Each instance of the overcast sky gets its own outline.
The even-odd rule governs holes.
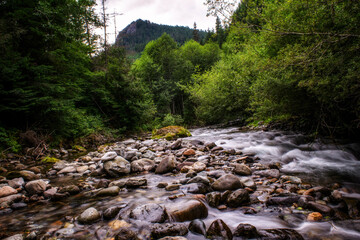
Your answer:
[[[202,30],[213,29],[215,26],[215,18],[211,16],[207,17],[207,7],[203,4],[205,0],[107,0],[105,4],[108,13],[113,13],[115,9],[116,13],[121,13],[124,15],[116,16],[116,27],[118,32],[125,28],[130,23],[138,19],[149,20],[152,22],[160,24],[186,26],[193,28],[194,22],[196,22],[198,29],[204,29]],[[114,19],[110,18],[108,26],[108,36],[110,43],[114,43]],[[101,5],[101,0],[97,0],[99,9]]]

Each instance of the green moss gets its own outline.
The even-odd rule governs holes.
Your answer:
[[[55,163],[61,160],[54,157],[51,157],[47,156],[43,158],[42,157],[41,162],[46,163]]]
[[[191,136],[191,134],[188,130],[183,127],[179,126],[169,126],[160,129],[156,129],[152,131],[152,138],[155,139],[164,138],[168,140],[172,140],[181,137],[187,137]]]
[[[71,147],[73,148],[72,149],[76,150],[80,152],[86,152],[86,149],[83,147],[79,145],[75,145]]]

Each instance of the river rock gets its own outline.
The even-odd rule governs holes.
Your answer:
[[[117,186],[111,186],[113,187],[109,187],[101,190],[95,195],[98,196],[102,196],[100,197],[107,196],[117,196],[119,194],[120,190],[121,189]]]
[[[277,197],[271,197],[266,201],[267,205],[279,205],[290,206],[299,201],[300,197],[300,196],[295,195],[297,196],[293,196]]]
[[[121,180],[114,181],[109,184],[109,187],[116,186],[118,186],[120,188],[124,188],[126,185],[127,180],[125,179],[119,179]]]
[[[15,178],[11,180],[8,181],[9,186],[12,186],[10,187],[17,189],[15,188],[23,187],[25,183],[24,179],[21,177],[19,178]]]
[[[158,174],[162,174],[170,172],[175,169],[176,165],[175,159],[174,156],[168,156],[164,158],[157,167],[155,173]]]
[[[76,168],[73,166],[69,166],[67,167],[66,167],[59,171],[58,174],[64,174],[73,173],[77,172]]]
[[[151,171],[155,168],[155,162],[152,160],[145,158],[141,158],[143,159],[136,160],[132,162],[131,163],[131,168],[132,172],[136,172]]]
[[[200,183],[190,183],[192,184],[188,184],[181,186],[180,185],[180,189],[185,192],[196,194],[205,194],[212,191],[211,187],[207,185]]]
[[[192,169],[196,172],[200,172],[205,170],[206,168],[206,164],[205,164],[202,162],[196,162],[192,165]]]
[[[124,205],[114,206],[110,207],[105,210],[103,214],[104,218],[107,219],[112,219],[116,217],[116,216],[119,212],[119,211],[127,206],[126,204],[122,204]]]
[[[254,174],[259,175],[264,177],[279,178],[280,176],[280,171],[276,169],[271,169],[267,170],[255,171]]]
[[[155,153],[151,151],[147,151],[141,156],[144,158],[150,159],[154,159],[156,155],[155,154]]]
[[[204,203],[198,200],[194,199],[181,199],[176,202],[166,206],[166,209],[169,216],[172,220],[180,222],[189,221],[196,219],[206,218],[208,215],[208,210]]]
[[[94,208],[92,207],[87,209],[78,217],[78,221],[83,224],[90,224],[95,222],[99,220],[101,217],[100,213]]]
[[[227,205],[230,207],[234,208],[239,207],[250,202],[250,197],[248,191],[243,189],[238,189],[229,195],[227,199]]]
[[[25,188],[28,193],[32,195],[35,194],[39,194],[43,193],[46,189],[46,187],[47,185],[45,181],[41,180],[35,180],[28,182],[25,186]]]
[[[137,188],[142,186],[146,186],[147,184],[147,179],[143,178],[131,178],[127,180],[125,184],[127,188]]]
[[[240,237],[243,239],[257,239],[259,235],[258,234],[256,227],[250,224],[239,224],[236,228],[233,234],[234,237]]]
[[[175,237],[169,236],[165,236],[167,237],[164,237],[158,240],[189,240],[187,238],[180,236],[173,236]]]
[[[20,202],[18,203],[13,203],[11,206],[11,208],[15,210],[25,208],[28,206],[26,203]]]
[[[310,221],[315,221],[313,222],[321,221],[323,218],[322,214],[318,212],[314,212],[310,213],[307,217],[307,220]]]
[[[180,149],[182,144],[182,139],[180,139],[176,140],[173,144],[171,144],[170,148],[173,150]]]
[[[307,207],[313,210],[317,211],[321,213],[326,214],[328,215],[333,213],[333,209],[330,207],[329,206],[318,203],[311,201],[309,203],[308,201]]]
[[[129,151],[125,152],[124,157],[126,160],[131,161],[133,157],[134,158],[136,156],[137,152],[136,150],[132,150],[134,151]]]
[[[197,177],[194,177],[187,182],[188,184],[193,183],[201,183],[206,185],[210,185],[210,182],[208,178],[200,176],[195,176]]]
[[[183,236],[187,234],[188,232],[187,226],[185,224],[175,223],[167,223],[163,224],[156,224],[152,226],[151,233],[151,238],[153,239],[157,239],[168,236]]]
[[[40,177],[33,172],[25,170],[19,172],[20,176],[24,178],[26,181],[30,181],[39,179]]]
[[[149,203],[141,206],[139,206],[132,210],[130,214],[130,217],[134,219],[139,220],[145,221],[153,223],[163,223],[166,219],[166,213],[164,207],[158,204],[153,203]]]
[[[15,235],[14,235],[4,239],[2,240],[23,240],[24,238],[22,234],[17,234]]]
[[[186,149],[183,153],[184,156],[189,157],[190,156],[194,156],[196,154],[195,150],[191,149]]]
[[[244,186],[238,177],[232,174],[227,174],[225,175],[224,175],[215,181],[211,186],[215,191],[234,190],[245,187]]]
[[[123,228],[121,228],[117,233],[115,237],[115,240],[138,240],[141,238],[138,238],[136,233],[130,229],[125,227]]]
[[[241,164],[235,163],[234,165],[233,163],[234,168],[233,172],[236,174],[240,175],[245,176],[251,175],[252,173],[251,169],[246,165],[245,164]]]
[[[45,198],[52,198],[57,192],[57,188],[52,187],[52,188],[49,189],[45,191],[44,192],[43,194]]]
[[[215,208],[219,206],[221,203],[222,198],[221,197],[221,193],[219,192],[211,192],[207,194],[206,195],[206,199],[209,205],[210,206]]]
[[[123,158],[119,156],[114,159],[109,161],[106,161],[104,164],[104,169],[107,174],[112,177],[119,177],[130,173],[131,169],[130,163]]]
[[[288,240],[303,240],[303,237],[296,231],[292,229],[266,229],[262,230],[258,230],[259,235],[261,239],[269,239]]]
[[[115,159],[117,157],[117,153],[113,151],[112,152],[108,152],[104,154],[101,158],[102,161],[107,161]]]
[[[216,239],[232,239],[233,237],[232,233],[229,227],[220,219],[216,219],[218,220],[213,221],[209,227],[206,234],[207,236],[207,238]]]
[[[83,173],[89,169],[90,168],[86,165],[82,166],[80,166],[76,167],[76,171],[79,173]]]
[[[3,205],[3,204],[9,206],[13,203],[18,201],[22,200],[23,195],[19,194],[13,194],[15,195],[10,195],[6,197],[0,198],[0,204]]]
[[[251,189],[255,191],[257,188],[256,184],[252,178],[250,177],[243,177],[239,179],[241,180],[240,181],[245,185],[243,186]]]
[[[205,142],[205,144],[204,144],[206,148],[211,149],[217,146],[216,145],[214,142]]]
[[[194,219],[196,220],[191,221],[188,228],[191,232],[202,235],[204,235],[205,237],[206,233],[206,228],[205,224],[202,220],[198,219]]]
[[[60,188],[58,192],[60,193],[64,193],[68,192],[69,194],[74,195],[80,192],[80,188],[78,186],[74,185],[67,185],[69,186],[65,186],[61,188]]]
[[[180,188],[181,184],[171,184],[165,187],[166,192],[167,191],[171,191],[178,190]]]
[[[9,186],[3,186],[5,187],[1,187],[0,190],[0,198],[2,198],[10,195],[17,194],[17,190],[16,190],[13,188]]]
[[[283,182],[289,182],[295,184],[301,184],[302,182],[302,181],[299,177],[284,175],[285,176],[281,176],[280,180]]]

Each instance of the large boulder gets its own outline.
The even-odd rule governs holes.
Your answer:
[[[162,174],[170,172],[175,169],[176,165],[175,157],[173,156],[168,156],[164,158],[157,167],[155,173],[158,174]]]
[[[226,174],[221,177],[214,182],[211,187],[216,191],[234,190],[245,187],[244,186],[238,177],[232,174]]]
[[[156,130],[153,131],[152,138],[158,139],[160,138],[164,138],[168,140],[177,139],[175,138],[183,137],[187,137],[191,136],[191,134],[188,130],[183,127],[179,126],[170,126],[166,127]]]
[[[166,209],[169,216],[172,220],[180,222],[189,221],[196,219],[206,218],[208,215],[208,210],[204,203],[198,200],[194,199],[180,199],[178,202],[172,203],[166,206]]]
[[[236,228],[233,234],[233,235],[236,239],[238,237],[242,239],[257,239],[258,237],[258,233],[256,227],[252,226],[254,225],[246,224],[239,224]]]
[[[137,160],[131,162],[131,171],[134,172],[152,171],[153,170],[155,166],[155,162],[152,160],[144,158]]]
[[[119,177],[130,173],[131,169],[131,166],[129,162],[123,158],[119,156],[118,155],[115,159],[107,161],[104,164],[104,169],[107,174],[112,177]]]
[[[46,182],[42,180],[36,180],[28,182],[25,186],[25,188],[28,193],[32,195],[35,194],[41,194],[46,190],[46,186],[47,186]]]
[[[87,209],[78,217],[78,221],[83,224],[90,224],[99,220],[101,217],[100,213],[94,208],[92,207]]]

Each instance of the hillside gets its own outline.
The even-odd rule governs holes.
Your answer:
[[[182,44],[189,40],[193,38],[193,29],[189,28],[190,27],[176,26],[162,25],[150,22],[151,21],[138,19],[138,20],[131,23],[118,34],[115,44],[117,46],[123,46],[130,51],[141,52],[149,41],[154,40],[160,37],[165,32],[169,34],[177,43]],[[199,30],[200,41],[205,38],[206,32]]]

